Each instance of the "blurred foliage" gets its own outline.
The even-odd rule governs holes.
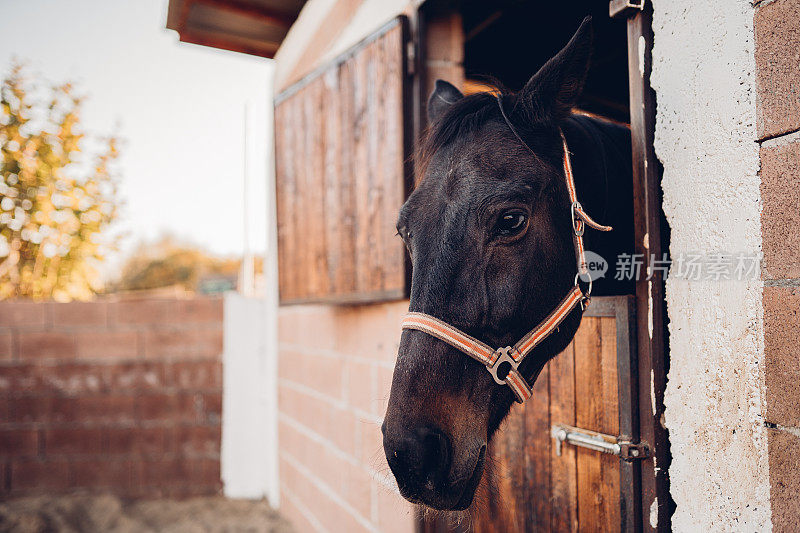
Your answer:
[[[118,154],[116,138],[91,139],[80,130],[80,111],[82,100],[70,84],[44,88],[42,82],[30,81],[21,65],[14,64],[0,86],[0,299],[12,298],[55,299],[61,301],[90,298],[102,288],[97,267],[116,243],[107,236],[107,229],[117,216],[119,207],[115,164]],[[84,152],[85,145],[92,145],[91,154]]]
[[[119,279],[108,287],[110,292],[150,290],[167,287],[177,287],[188,292],[197,292],[201,284],[215,278],[229,278],[235,284],[241,265],[241,260],[237,258],[224,258],[215,256],[193,245],[181,242],[170,236],[165,236],[156,242],[140,244],[123,265]],[[260,258],[256,258],[255,271],[260,272],[263,266]]]

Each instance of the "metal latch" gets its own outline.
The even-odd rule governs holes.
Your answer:
[[[645,459],[649,456],[649,447],[644,443],[634,443],[627,440],[609,435],[561,424],[557,424],[551,427],[551,434],[556,442],[556,455],[561,456],[562,443],[570,444],[617,456],[626,461]]]
[[[611,0],[609,3],[609,16],[612,18],[616,18],[622,16],[629,16],[637,11],[643,11],[644,9],[645,0]]]

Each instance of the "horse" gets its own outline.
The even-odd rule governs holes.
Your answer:
[[[412,270],[409,311],[447,325],[477,342],[492,346],[509,346],[549,315],[565,294],[584,284],[576,276],[575,247],[576,223],[566,173],[571,173],[586,211],[616,229],[609,233],[585,233],[586,246],[610,262],[634,249],[631,146],[630,131],[625,126],[572,113],[586,82],[592,45],[591,19],[587,17],[567,45],[535,73],[518,93],[504,91],[464,95],[450,83],[438,79],[427,103],[429,128],[421,146],[418,183],[398,214],[397,231],[408,249]],[[425,329],[410,327],[402,332],[382,431],[385,456],[403,497],[423,507],[446,511],[463,511],[471,506],[483,475],[487,445],[518,397],[479,362]],[[557,327],[528,354],[516,370],[527,383],[533,383],[545,364],[569,344],[579,326],[584,302],[566,310]],[[594,294],[632,294],[633,281],[612,279],[611,275],[595,282]]]

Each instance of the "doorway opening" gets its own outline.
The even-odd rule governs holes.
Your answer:
[[[551,368],[541,375],[534,390],[535,405],[513,411],[502,433],[495,440],[494,459],[499,471],[494,483],[497,494],[488,500],[488,507],[472,519],[476,529],[492,524],[515,529],[555,531],[582,529],[604,524],[608,529],[629,531],[652,530],[652,505],[657,506],[657,528],[667,527],[674,506],[668,492],[669,442],[659,421],[668,362],[663,278],[648,278],[646,257],[638,281],[600,299],[584,316],[586,327],[595,329],[578,334],[570,349],[549,363]],[[631,224],[632,250],[661,258],[669,246],[669,231],[661,206],[659,186],[660,168],[652,150],[655,98],[649,86],[650,50],[652,46],[651,7],[624,12],[629,18],[611,18],[607,1],[539,2],[531,0],[429,0],[420,7],[418,21],[420,61],[417,101],[424,104],[437,78],[446,79],[467,93],[492,90],[491,79],[517,92],[538,69],[564,46],[587,14],[593,17],[594,47],[588,78],[576,112],[630,127],[631,131],[633,179],[629,190],[618,192],[630,196],[634,214]],[[650,445],[653,453],[648,460],[625,462],[608,456],[598,459],[593,451],[556,444],[554,429],[558,424],[582,425],[584,429]],[[422,531],[444,531],[453,529],[439,520],[421,520]],[[419,105],[419,125],[425,125],[424,105]],[[597,401],[584,401],[586,396],[599,397]],[[480,514],[492,517],[485,524]],[[567,456],[555,454],[558,446]],[[608,264],[612,277],[616,265]]]

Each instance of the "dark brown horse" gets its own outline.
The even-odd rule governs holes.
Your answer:
[[[613,233],[586,233],[586,247],[607,259],[613,272],[617,254],[633,252],[630,139],[627,128],[570,113],[581,93],[587,75],[592,36],[588,17],[566,47],[540,69],[520,92],[500,94],[509,121],[503,118],[496,96],[487,93],[464,96],[448,82],[438,81],[428,103],[430,130],[423,147],[423,177],[400,212],[397,228],[408,248],[413,265],[410,310],[432,315],[494,347],[513,344],[551,312],[575,283],[576,267],[570,206],[562,162],[561,129],[571,150],[577,193],[585,208],[601,223],[615,226]],[[383,431],[385,454],[404,498],[443,511],[468,509],[482,477],[487,444],[515,401],[510,387],[498,385],[483,365],[423,331],[405,330],[402,335]],[[524,361],[519,371],[531,384],[547,361],[566,347],[580,325],[580,305]],[[620,294],[633,289],[608,278],[595,283],[595,294]]]

